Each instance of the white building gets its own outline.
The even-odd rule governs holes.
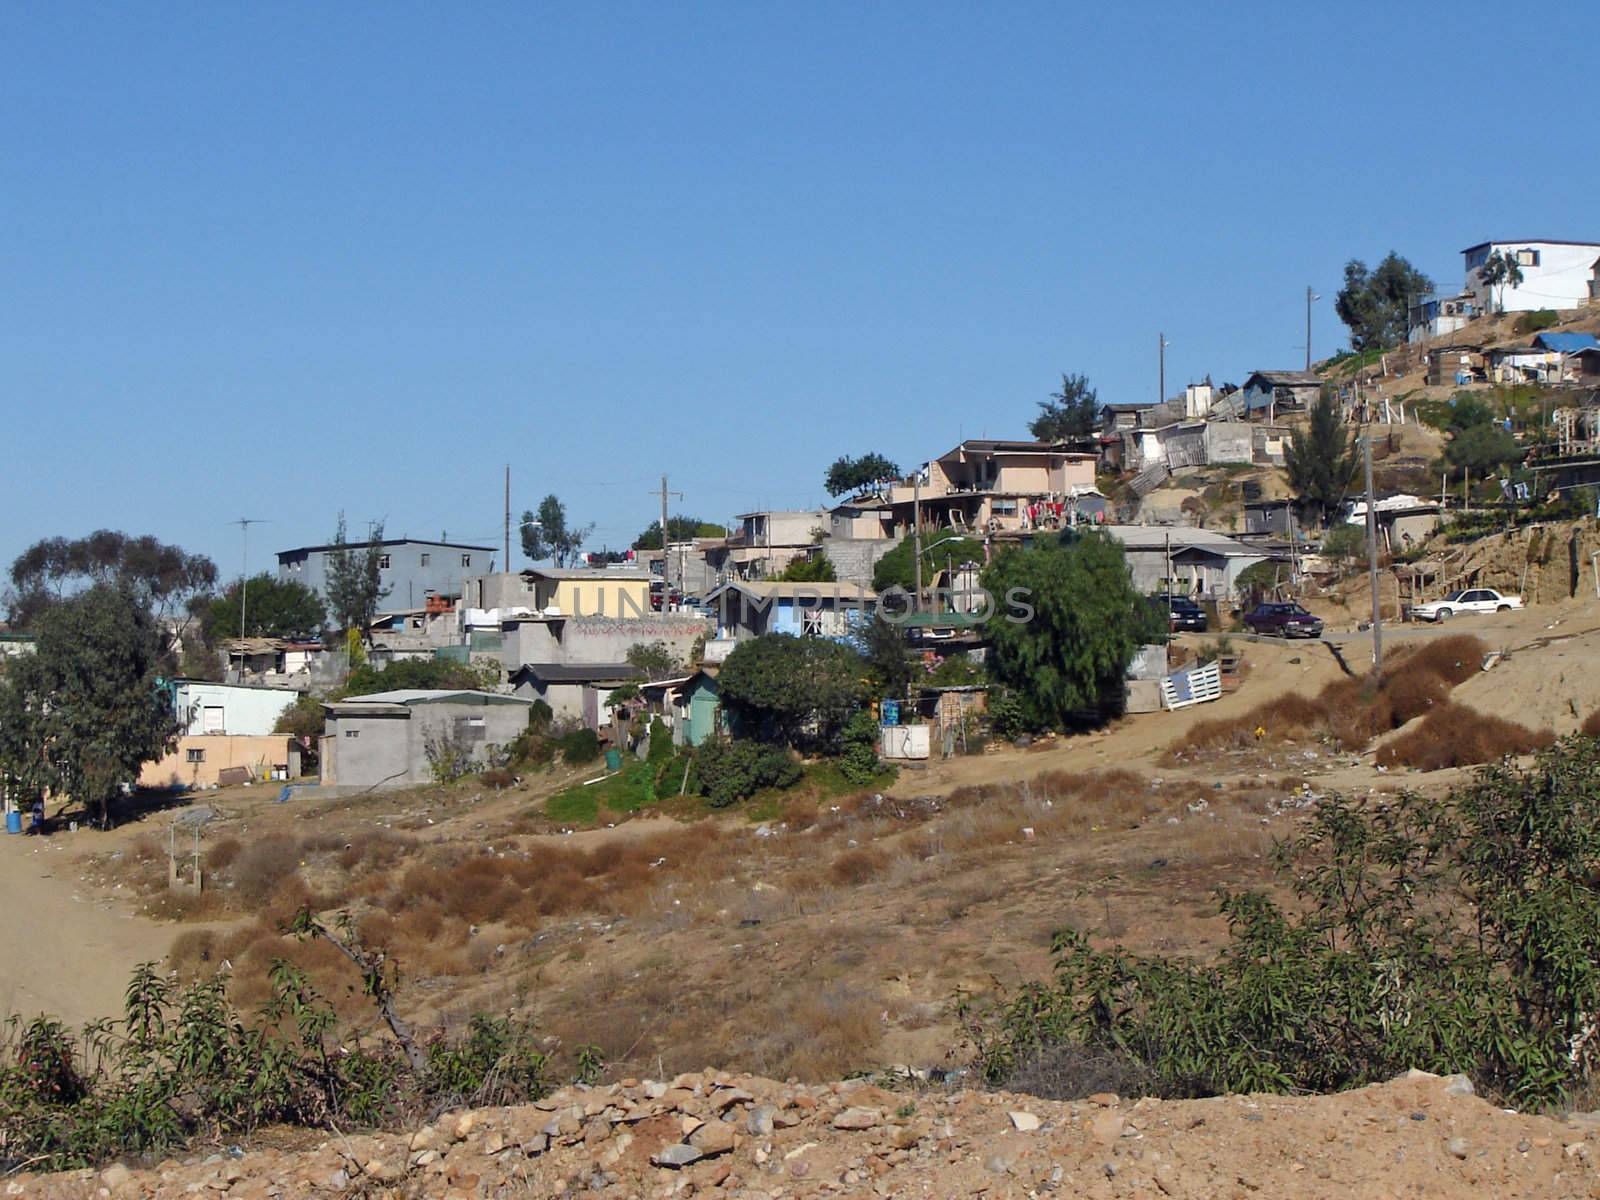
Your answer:
[[[1488,241],[1463,250],[1466,277],[1464,293],[1469,293],[1479,312],[1511,312],[1571,309],[1583,306],[1591,299],[1591,287],[1600,258],[1600,243],[1534,240],[1526,241]],[[1492,288],[1483,282],[1480,271],[1495,251],[1516,261],[1523,276],[1521,284]]]
[[[176,680],[173,685],[174,710],[181,726],[180,736],[218,735],[241,735],[258,736],[270,734],[282,712],[294,704],[298,697],[298,692],[287,689],[191,680]]]

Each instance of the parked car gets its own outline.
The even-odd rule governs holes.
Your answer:
[[[1152,595],[1152,603],[1159,609],[1169,612],[1170,627],[1172,631],[1183,631],[1204,632],[1207,628],[1207,616],[1201,605],[1190,597],[1161,594]]]
[[[1258,605],[1244,617],[1244,623],[1253,633],[1289,637],[1319,638],[1323,632],[1323,622],[1294,602],[1267,602]]]
[[[1502,594],[1492,589],[1480,588],[1454,592],[1440,600],[1428,602],[1414,606],[1411,610],[1412,618],[1435,622],[1446,620],[1457,614],[1483,614],[1509,611],[1523,608],[1523,602],[1520,596]]]

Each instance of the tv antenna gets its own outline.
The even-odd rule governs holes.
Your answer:
[[[269,519],[251,518],[242,518],[228,523],[238,525],[241,529],[242,551],[241,574],[241,602],[240,639],[246,637],[246,623],[248,576],[248,529],[251,524],[264,523]]]

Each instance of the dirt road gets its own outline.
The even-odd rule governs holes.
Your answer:
[[[132,915],[114,901],[96,900],[80,880],[77,840],[96,834],[64,832],[45,839],[22,836],[0,836],[0,984],[0,1017],[13,1014],[29,1017],[45,1012],[75,1026],[94,1019],[119,1015],[131,970],[138,962],[163,958],[173,938],[173,927]]]

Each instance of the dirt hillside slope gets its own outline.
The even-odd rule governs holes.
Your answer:
[[[1504,1113],[1472,1095],[1466,1080],[1415,1073],[1384,1085],[1328,1097],[1241,1096],[1186,1102],[1125,1101],[1106,1095],[1068,1104],[990,1092],[886,1091],[868,1084],[790,1085],[708,1071],[661,1083],[642,1081],[560,1092],[535,1106],[451,1114],[410,1134],[340,1137],[304,1153],[267,1150],[193,1158],[133,1172],[124,1167],[12,1180],[3,1193],[51,1198],[223,1196],[244,1200],[336,1194],[448,1198],[593,1194],[612,1196],[722,1195],[731,1197],[890,1196],[1277,1197],[1588,1197],[1596,1192],[1600,1125]]]

